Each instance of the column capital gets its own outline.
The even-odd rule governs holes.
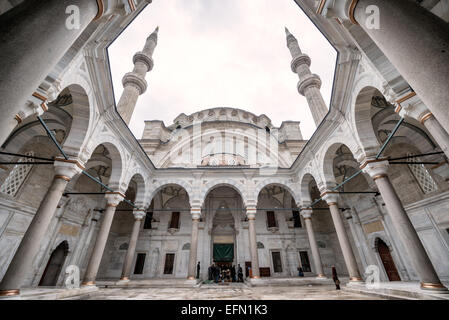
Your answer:
[[[369,159],[365,160],[361,167],[359,167],[373,179],[375,180],[379,178],[384,177],[388,175],[388,171],[389,163],[387,159],[383,158],[381,159]]]
[[[307,219],[311,219],[312,214],[313,212],[312,208],[306,208],[301,210],[301,215],[305,220]]]
[[[322,192],[321,197],[324,201],[326,201],[328,205],[332,205],[333,204],[337,205],[339,197],[339,193],[338,191],[324,190],[326,191]]]
[[[24,106],[15,116],[16,121],[17,121],[19,125],[22,121],[30,116],[40,116],[49,109],[47,103],[48,99],[41,93],[35,92],[27,101]]]
[[[397,113],[402,117],[407,117],[412,118],[422,123],[422,124],[433,115],[416,94],[417,93],[409,91],[401,96],[396,102],[396,106],[395,111]]]
[[[54,164],[55,176],[56,178],[60,178],[64,180],[69,181],[76,175],[80,173],[84,170],[84,167],[82,163],[77,159],[66,159],[56,158]]]
[[[201,217],[201,207],[192,207],[190,210],[192,216],[192,220],[199,220]]]
[[[144,219],[146,215],[146,213],[144,209],[135,209],[133,212],[133,213],[135,220],[139,220],[139,221]]]
[[[322,15],[328,18],[336,18],[345,21],[349,20],[354,24],[358,24],[354,17],[354,11],[357,4],[359,0],[321,0],[318,4],[317,13]]]
[[[246,215],[249,221],[250,220],[255,220],[256,218],[257,208],[255,207],[246,207]]]
[[[118,205],[125,197],[121,192],[107,192],[105,196],[107,203],[107,207],[117,207]]]

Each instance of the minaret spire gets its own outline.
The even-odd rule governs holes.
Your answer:
[[[124,75],[122,82],[124,87],[122,95],[117,105],[117,109],[125,122],[129,124],[139,96],[143,94],[147,89],[148,85],[145,79],[147,73],[153,69],[154,64],[152,56],[157,45],[159,28],[158,26],[150,35],[147,39],[144,47],[142,51],[136,53],[133,58],[134,66],[134,70]]]
[[[327,114],[328,110],[320,91],[322,82],[319,76],[315,74],[312,74],[310,70],[311,60],[309,56],[302,53],[297,40],[290,32],[287,27],[285,29],[287,41],[287,45],[292,57],[291,68],[293,72],[298,74],[299,78],[298,86],[297,87],[300,94],[306,97],[308,104],[316,125],[317,127]]]

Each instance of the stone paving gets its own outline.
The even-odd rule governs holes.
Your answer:
[[[250,287],[244,284],[230,284],[228,285],[204,285],[194,288],[101,288],[97,291],[85,295],[69,298],[72,300],[199,300],[272,300],[383,300],[382,298],[364,294],[348,292],[340,290],[335,290],[335,286],[325,286],[321,285],[317,286],[287,287]]]

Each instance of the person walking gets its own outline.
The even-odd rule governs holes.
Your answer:
[[[334,266],[332,266],[332,278],[335,284],[336,288],[336,290],[340,290],[340,280],[338,279],[337,270],[336,272],[336,267]]]
[[[197,273],[196,278],[199,279],[200,277],[200,262],[198,262],[197,267]]]
[[[300,266],[297,268],[298,272],[298,276],[300,277],[304,277],[304,273],[302,267]]]

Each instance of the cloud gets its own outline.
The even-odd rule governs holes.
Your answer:
[[[273,2],[268,0],[157,0],[148,6],[109,48],[115,96],[117,102],[123,90],[121,80],[124,74],[133,69],[132,58],[134,53],[142,49],[148,36],[156,26],[160,26],[158,45],[153,56],[155,63],[154,69],[147,75],[149,90],[139,98],[130,126],[136,137],[141,138],[145,120],[162,119],[168,126],[179,113],[190,114],[203,109],[214,107],[236,107],[258,114],[266,114],[277,127],[285,120],[301,121],[301,128],[305,138],[309,138],[316,129],[305,98],[299,95],[296,88],[298,76],[290,71],[291,57],[287,48],[284,30],[285,25],[297,37],[302,50],[312,58],[311,71],[323,79],[322,93],[326,102],[330,101],[335,66],[336,52],[319,31],[294,2],[285,0]]]

